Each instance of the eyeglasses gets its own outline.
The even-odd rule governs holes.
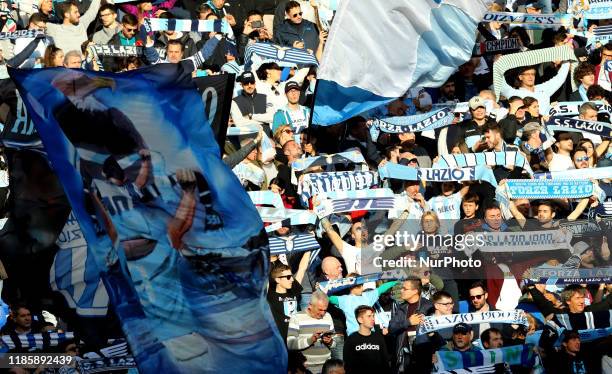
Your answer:
[[[294,276],[290,274],[288,275],[279,276],[278,278],[283,278],[287,280],[289,280]]]
[[[296,13],[292,15],[291,14],[291,18],[297,18],[298,16],[302,16],[303,14],[303,12],[298,12],[300,13]]]
[[[576,158],[576,162],[581,162],[590,160],[589,159],[589,157],[587,156],[582,156],[584,157],[580,157]]]
[[[448,302],[446,303],[434,303],[436,304],[444,306],[449,306],[454,305],[454,302]]]
[[[474,295],[469,297],[471,301],[472,300],[480,300],[484,295],[485,294],[482,294],[478,295]]]

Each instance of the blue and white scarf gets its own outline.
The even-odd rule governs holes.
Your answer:
[[[318,66],[318,62],[315,56],[302,49],[287,47],[282,47],[278,45],[269,43],[263,43],[259,42],[247,46],[245,52],[245,71],[251,70],[253,64],[258,65],[264,62],[275,62],[282,67],[287,67]]]
[[[598,0],[596,1],[589,1],[589,9],[584,11],[583,15],[585,19],[606,19],[610,18],[610,14],[612,14],[612,0]]]
[[[318,217],[322,218],[334,213],[349,212],[363,210],[397,210],[404,211],[407,207],[407,200],[400,196],[395,196],[390,189],[370,189],[370,190],[335,192],[320,195],[321,199],[320,204],[313,209]]]
[[[571,179],[575,180],[584,179],[596,179],[596,180],[612,178],[612,166],[608,167],[596,168],[572,169],[564,171],[560,171],[540,173],[536,173],[533,175],[534,179]]]
[[[312,212],[312,211],[300,209],[284,209],[264,207],[257,207],[257,210],[263,222],[270,223],[275,223],[280,221],[289,220],[291,225],[297,225],[316,224],[317,219],[317,215]]]
[[[451,124],[454,118],[454,113],[448,108],[435,111],[431,111],[427,113],[409,116],[388,117],[380,119],[374,119],[372,125],[382,131],[388,133],[398,133],[419,132],[437,129]]]
[[[9,32],[0,32],[0,40],[13,40],[23,38],[34,38],[39,35],[43,35],[46,33],[42,30],[17,30],[19,31]]]
[[[591,121],[555,116],[553,116],[545,123],[549,131],[562,131],[577,132],[581,133],[585,132],[606,138],[610,138],[612,135],[612,125],[603,122]]]
[[[379,181],[377,173],[369,171],[355,171],[351,172],[312,173],[306,174],[298,185],[298,192],[303,207],[308,207],[308,201],[312,196],[327,192],[337,191],[360,190],[367,189],[378,184]]]
[[[355,149],[356,150],[342,152],[336,154],[322,155],[295,160],[291,165],[294,171],[302,171],[315,166],[326,166],[343,163],[348,164],[352,163],[357,164],[365,164],[366,162],[363,156],[359,150]]]
[[[528,327],[529,323],[523,310],[514,310],[510,311],[491,311],[479,313],[466,313],[437,316],[426,316],[423,321],[418,327],[417,333],[418,335],[425,334],[445,328],[451,328],[459,323],[473,324],[490,323],[520,324]]]
[[[247,135],[260,133],[259,132],[262,126],[255,124],[251,125],[247,125],[238,127],[234,126],[228,128],[227,131],[227,136],[232,136]]]
[[[530,199],[579,198],[590,197],[594,191],[594,183],[589,180],[566,179],[560,180],[518,179],[510,179],[506,181],[508,198],[513,199],[525,198]]]
[[[555,284],[559,285],[564,284],[580,284],[584,283],[591,284],[610,283],[612,279],[612,268],[596,268],[590,269],[582,268],[578,269],[562,267],[563,266],[551,267],[538,267],[531,270],[529,276],[530,279],[538,283]]]
[[[579,110],[580,106],[589,101],[577,101],[575,102],[560,102],[555,106],[550,108],[549,113],[550,116],[575,116],[579,115]],[[612,106],[611,106],[600,101],[591,101],[597,108],[599,113],[608,113],[612,114]]]
[[[5,352],[10,349],[28,350],[33,349],[44,350],[48,350],[52,347],[56,347],[68,340],[74,339],[74,333],[72,332],[59,333],[55,332],[44,332],[46,333],[31,334],[17,334],[13,333],[1,336],[2,343],[2,347],[0,348],[0,352]]]
[[[200,20],[178,19],[145,18],[144,21],[148,31],[169,31],[192,32],[215,32],[225,34],[230,33],[231,27],[226,19],[212,20]]]
[[[479,180],[488,181],[492,186],[497,186],[497,182],[491,169],[485,166],[480,166],[461,168],[414,168],[407,166],[388,162],[379,168],[379,174],[381,178],[388,179],[388,178],[412,181],[421,181],[444,182],[453,181],[458,182]]]
[[[435,354],[437,358],[437,363],[435,364],[436,372],[448,370],[462,369],[462,368],[506,363],[510,365],[519,365],[524,367],[533,368],[536,366],[536,355],[533,345],[516,345],[502,348],[476,351],[463,352],[455,351],[437,351]]]
[[[455,154],[441,155],[439,160],[433,165],[433,168],[443,168],[483,166],[483,165],[490,166],[520,167],[531,175],[533,172],[525,156],[520,152],[511,151],[509,152],[487,152],[477,153]]]
[[[553,27],[557,27],[568,24],[567,23],[568,18],[560,14],[534,14],[522,13],[500,12],[486,12],[483,17],[482,22],[496,22],[515,25],[520,25],[526,28],[530,28],[530,26]]]
[[[602,231],[602,229],[597,221],[593,220],[583,219],[585,220],[580,220],[561,222],[560,227],[564,228],[572,233],[573,238],[577,238],[585,236],[600,235]]]
[[[124,57],[136,56],[140,57],[144,56],[144,48],[139,46],[125,46],[103,45],[93,45],[89,47],[95,53],[96,57],[99,56]],[[164,59],[166,55],[166,48],[155,48],[160,58]]]
[[[252,201],[254,205],[264,205],[273,206],[274,208],[283,209],[284,205],[281,195],[272,191],[268,190],[262,191],[249,191],[248,194]]]
[[[280,236],[282,237],[273,236],[269,237],[270,255],[277,255],[295,252],[314,251],[312,250],[320,249],[320,245],[316,239],[314,234],[302,234],[300,235]]]
[[[380,280],[400,280],[408,278],[408,274],[402,269],[396,269],[378,273],[354,277],[350,277],[321,282],[319,284],[319,289],[328,294],[333,294],[345,289],[370,282],[374,282]]]

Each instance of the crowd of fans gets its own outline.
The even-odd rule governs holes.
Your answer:
[[[156,3],[114,4],[97,0],[59,3],[43,0],[31,12],[21,3],[1,2],[0,31],[43,29],[45,35],[0,41],[2,62],[20,69],[62,67],[120,72],[158,63],[177,63],[190,57],[196,66],[193,76],[235,73],[237,85],[231,107],[229,127],[242,130],[228,137],[223,147],[224,162],[233,169],[247,191],[270,191],[281,196],[284,209],[311,211],[320,203],[315,195],[303,205],[300,186],[306,173],[355,170],[350,161],[331,166],[323,163],[298,172],[291,167],[295,160],[356,150],[366,159],[360,170],[376,171],[388,162],[415,168],[431,168],[442,155],[487,152],[522,152],[534,172],[612,167],[611,139],[578,132],[545,131],[552,109],[560,102],[578,102],[578,119],[610,123],[611,72],[604,67],[612,58],[612,43],[597,43],[571,31],[609,25],[608,19],[578,22],[571,28],[532,30],[495,22],[479,24],[478,42],[517,37],[521,45],[518,53],[558,46],[570,46],[577,61],[552,61],[508,70],[498,98],[493,88],[493,66],[501,54],[474,55],[438,88],[418,87],[386,105],[332,126],[309,126],[317,76],[317,66],[282,67],[272,61],[255,63],[248,70],[244,68],[246,46],[259,42],[306,50],[320,61],[328,34],[317,14],[316,1],[212,1],[172,0]],[[432,372],[437,351],[469,352],[526,344],[532,334],[543,333],[536,343],[539,371],[576,374],[612,372],[610,336],[582,343],[580,333],[569,328],[560,335],[547,324],[562,313],[610,312],[612,283],[555,285],[529,281],[529,269],[541,266],[593,269],[610,267],[610,231],[612,176],[595,181],[606,198],[554,199],[496,201],[496,187],[484,181],[426,183],[388,179],[374,186],[389,188],[407,202],[407,209],[392,219],[373,220],[375,211],[359,211],[334,215],[306,224],[283,223],[268,236],[288,240],[303,234],[316,234],[319,250],[272,255],[267,297],[273,317],[289,351],[289,373],[351,373]],[[552,230],[573,221],[595,222],[599,231],[572,240],[573,250],[513,257],[481,257],[488,266],[478,269],[427,268],[423,266],[407,269],[408,278],[359,284],[329,295],[320,288],[322,282],[363,275],[362,252],[371,247],[374,234],[411,229],[422,234]],[[33,313],[15,297],[10,300],[11,312],[1,333],[9,335],[88,329],[73,316]],[[523,309],[530,326],[511,324],[462,324],[426,334],[416,333],[426,317],[500,310]],[[455,110],[455,119],[450,126],[427,132],[385,133],[372,137],[373,119],[426,114],[441,107]],[[147,32],[144,27],[145,18],[226,20],[234,31],[230,34],[173,31]],[[567,10],[567,1],[516,1],[495,1],[489,10],[538,13]],[[386,247],[388,258],[433,256],[479,257],[447,246],[411,248]],[[92,45],[139,46],[145,49],[143,56],[96,56]],[[526,178],[524,169],[495,166],[492,171],[500,187],[509,179]],[[15,90],[8,80],[2,80],[0,103],[11,105],[8,98]],[[497,365],[496,372],[522,373],[537,370],[533,367]],[[78,355],[78,340],[67,340],[55,350]],[[21,108],[0,111],[0,122],[5,122]],[[467,110],[456,110],[460,103],[467,103]]]

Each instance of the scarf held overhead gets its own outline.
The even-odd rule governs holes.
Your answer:
[[[438,316],[426,316],[423,322],[419,325],[417,334],[424,334],[447,328],[451,328],[459,323],[473,324],[490,323],[520,324],[528,327],[529,323],[523,310],[513,310],[511,311],[493,311],[478,313],[466,313]]]

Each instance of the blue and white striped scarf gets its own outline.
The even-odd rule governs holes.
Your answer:
[[[388,162],[379,168],[379,174],[381,178],[388,179],[388,178],[412,181],[423,181],[442,182],[453,181],[457,182],[478,180],[482,180],[486,181],[492,185],[497,187],[497,182],[491,169],[485,166],[480,166],[461,168],[414,168],[407,166]]]
[[[285,254],[295,252],[314,251],[312,250],[320,249],[320,245],[316,239],[314,234],[303,234],[299,235],[295,235],[276,237],[278,236],[269,236],[270,255],[276,255]]]
[[[257,207],[257,210],[263,222],[269,223],[270,222],[274,223],[289,219],[291,225],[295,225],[316,224],[317,219],[317,215],[312,212],[312,211],[300,209],[283,209],[263,207]]]
[[[318,62],[315,56],[302,49],[287,47],[282,47],[275,44],[258,42],[247,46],[245,52],[245,71],[251,70],[253,64],[258,65],[264,62],[275,62],[282,67],[287,67],[318,66]]]
[[[515,25],[520,25],[527,29],[531,29],[534,26],[539,26],[534,29],[553,27],[557,27],[568,24],[568,20],[571,19],[561,14],[536,14],[522,13],[500,12],[486,12],[483,17],[482,22],[496,22]]]
[[[560,266],[553,267],[545,266],[532,269],[529,275],[529,279],[537,283],[555,284],[559,285],[568,284],[593,284],[610,283],[612,280],[612,267],[602,268],[597,268],[589,269],[583,268],[579,269]]]
[[[227,136],[235,136],[244,135],[257,134],[260,130],[261,126],[256,124],[251,124],[253,125],[247,125],[238,127],[234,126],[228,128],[227,131]]]
[[[560,230],[546,230],[544,231],[503,232],[484,232],[478,236],[481,241],[475,247],[482,252],[489,253],[510,253],[521,252],[544,251],[557,250],[564,249],[571,250],[572,246],[570,244],[571,236],[566,234]]]
[[[557,314],[555,316],[555,320],[563,327],[569,330],[578,330],[595,329],[612,327],[612,310],[604,310],[606,311],[588,312],[579,313]]]
[[[308,207],[308,201],[312,196],[327,192],[337,191],[360,190],[367,189],[378,184],[379,181],[377,172],[365,171],[355,171],[351,172],[310,173],[306,174],[298,185],[298,192],[303,207]]]
[[[363,156],[359,150],[355,149],[356,150],[342,152],[337,154],[321,155],[313,157],[309,157],[296,160],[291,165],[294,171],[302,171],[315,166],[325,166],[342,163],[347,164],[351,163],[358,164],[365,164],[366,162]]]
[[[489,323],[520,324],[528,327],[529,323],[523,310],[513,310],[511,311],[495,311],[472,313],[466,313],[437,316],[426,316],[423,321],[418,327],[417,334],[420,335],[446,328],[451,328],[458,323],[474,324]]]
[[[231,28],[226,19],[214,20],[200,20],[178,19],[144,18],[145,26],[151,31],[169,31],[192,32],[215,32],[225,34],[230,33]]]
[[[378,138],[380,131],[388,133],[410,133],[434,130],[440,128],[450,125],[454,119],[454,114],[450,107],[435,111],[431,111],[427,113],[409,116],[388,117],[379,119],[374,119],[370,128],[370,132],[374,141]]]
[[[38,35],[45,35],[44,31],[40,30],[17,30],[19,31],[9,32],[0,32],[0,40],[13,40],[23,38],[34,38]]]
[[[551,131],[564,131],[584,133],[584,132],[600,136],[606,138],[610,138],[612,135],[612,125],[603,122],[591,121],[555,116],[553,116],[546,122],[547,129]]]
[[[489,152],[475,153],[455,154],[441,155],[439,160],[433,165],[433,168],[471,167],[480,165],[493,166],[518,167],[523,169],[531,175],[534,174],[525,156],[520,152],[511,151],[509,152]]]
[[[2,335],[2,347],[0,348],[0,352],[5,352],[10,349],[29,350],[34,349],[43,350],[47,350],[52,347],[56,347],[68,340],[74,339],[74,333],[72,332],[59,333],[55,332],[44,332],[46,333],[28,334],[21,334],[11,333],[7,335]]]
[[[533,175],[534,179],[570,179],[574,180],[583,179],[596,179],[596,180],[612,178],[612,166],[608,167],[596,168],[573,169],[564,171],[559,171],[540,173],[536,173]]]
[[[362,284],[379,280],[400,280],[408,278],[408,274],[402,269],[397,269],[395,270],[390,270],[378,273],[354,277],[348,277],[329,281],[319,282],[319,289],[328,294],[336,293],[347,288],[350,288]]]
[[[583,15],[585,19],[606,19],[610,18],[610,14],[612,14],[612,1],[608,0],[601,0],[597,1],[589,1],[589,9],[584,11]]]

